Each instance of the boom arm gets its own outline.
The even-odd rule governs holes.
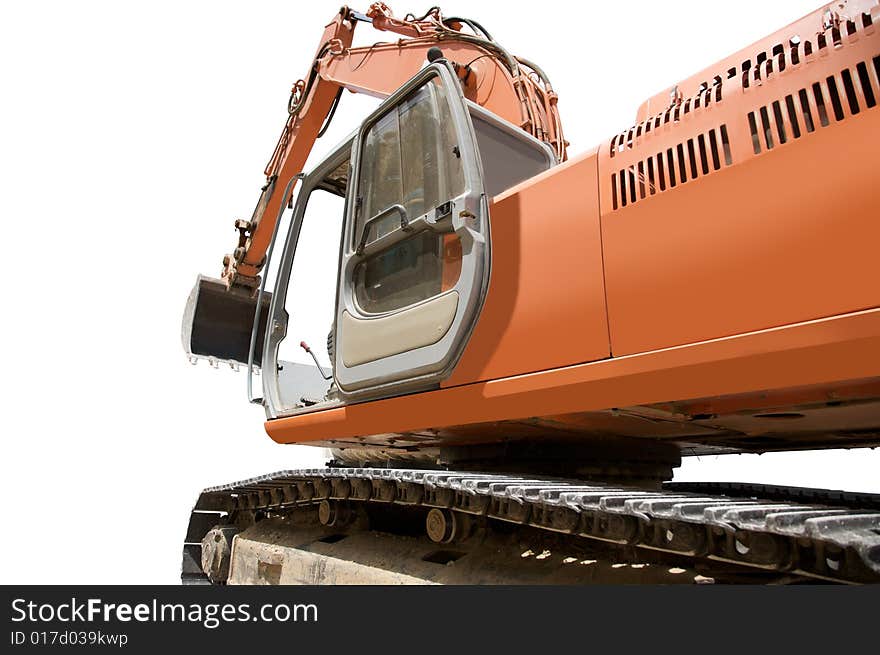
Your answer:
[[[250,221],[238,220],[239,242],[233,254],[224,256],[222,276],[227,288],[255,289],[280,209],[290,200],[284,193],[290,181],[300,172],[325,122],[329,121],[344,89],[383,98],[391,94],[419,69],[427,57],[438,56],[431,49],[442,45],[442,56],[453,63],[461,80],[466,97],[549,144],[561,161],[566,158],[566,148],[556,104],[557,97],[544,73],[535,65],[506,51],[475,21],[459,18],[444,18],[436,6],[419,19],[410,15],[398,20],[384,3],[373,3],[365,16],[344,6],[326,27],[308,76],[294,85],[288,106],[289,116],[265,172],[267,181]],[[396,33],[405,37],[393,43],[378,43],[369,47],[351,48],[352,38],[357,22],[370,22],[375,29]],[[473,34],[461,30],[467,25]]]

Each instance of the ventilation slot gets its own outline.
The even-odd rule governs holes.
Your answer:
[[[716,139],[716,134],[713,128],[709,133],[709,138],[712,160],[713,168],[716,170],[720,168],[720,163],[718,149]],[[704,172],[708,173],[708,170]],[[702,135],[700,138],[702,139]]]
[[[702,174],[705,175],[709,173],[709,167],[707,159],[707,152],[705,138],[702,134],[698,136],[698,146],[702,171]]]
[[[815,128],[806,89],[801,89],[798,94],[799,96],[801,108],[803,115],[805,127],[808,132],[813,132]]]
[[[667,123],[679,123],[685,116],[711,104],[722,102],[723,77],[719,75],[714,77],[711,85],[707,82],[701,82],[694,96],[678,100],[660,113],[615,136],[610,140],[609,149],[609,156],[613,158],[628,149],[632,149],[638,145],[640,140]]]
[[[753,148],[755,154],[759,154],[761,150],[760,142],[758,137],[758,133],[756,121],[754,112],[750,112],[748,115],[748,119],[751,137],[752,138]]]
[[[726,125],[721,125],[720,130],[725,161],[725,164],[729,166],[732,164],[732,157],[731,152],[730,143],[727,130]]]
[[[867,109],[875,106],[876,102],[866,64],[864,62],[860,62],[857,66],[858,77],[862,93],[865,99]]]
[[[726,124],[696,136],[611,174],[611,197],[613,210],[629,205],[687,182],[709,174],[731,164],[731,151]]]
[[[829,125],[828,114],[826,108],[821,86],[819,83],[814,83],[812,86],[813,93],[815,98],[820,124],[823,127]]]
[[[880,79],[880,56],[873,58],[871,64],[874,70],[873,77],[866,61],[858,63],[854,71],[848,68],[842,70],[838,76],[829,76],[824,79],[770,104],[748,113],[747,117],[754,153],[758,154],[815,131],[817,126],[824,127],[830,125],[832,115],[835,122],[843,121],[849,116],[855,116],[863,110],[876,107],[878,91],[875,80]]]
[[[667,168],[669,179],[669,187],[676,187],[676,182],[675,161],[673,151],[670,147],[666,152],[668,168]]]
[[[688,153],[688,157],[690,165],[691,179],[695,179],[698,175],[697,170],[697,166],[695,158],[693,138],[687,141]]]
[[[788,95],[785,99],[785,103],[789,122],[792,130],[793,138],[799,138],[801,134],[796,112],[794,99],[792,95]]]
[[[844,116],[843,109],[837,87],[835,78],[829,75],[826,79],[836,120],[839,121],[843,120]]]
[[[845,94],[849,102],[850,113],[853,115],[859,114],[860,110],[852,77],[849,70],[846,69],[841,72],[841,77],[843,82]]]
[[[768,111],[766,107],[762,107],[760,110],[760,131],[763,138],[763,142],[768,149],[774,147],[774,138]]]
[[[639,162],[637,166],[637,174],[639,185],[639,193],[638,197],[642,200],[645,196],[645,177],[644,162]]]
[[[678,144],[674,152],[677,160],[679,181],[682,183],[687,182],[686,163],[683,144]]]
[[[664,157],[663,153],[658,153],[655,158],[657,163],[657,171],[659,183],[659,190],[663,192],[666,188],[665,172],[664,161]]]
[[[783,122],[781,107],[779,101],[774,101],[772,104],[773,115],[776,125],[776,129],[780,144],[784,144],[787,140],[787,137]]]

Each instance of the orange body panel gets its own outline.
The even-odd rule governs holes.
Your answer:
[[[783,146],[667,194],[659,194],[603,217],[603,239],[613,355],[624,355],[874,307],[879,303],[877,245],[880,241],[880,222],[877,215],[877,142],[863,135],[880,133],[880,113],[874,112],[857,122],[842,123],[838,129],[813,134],[799,147]]]
[[[366,441],[367,435],[414,432],[432,434],[433,428],[566,414],[658,403],[670,398],[696,398],[744,393],[757,389],[781,389],[880,376],[880,362],[864,355],[880,352],[880,309],[631,356],[615,358],[563,368],[313,412],[266,422],[267,434],[280,443]]]
[[[625,355],[859,310],[880,305],[875,248],[880,238],[876,161],[880,111],[865,100],[880,93],[873,56],[879,53],[872,26],[870,40],[861,32],[829,55],[830,46],[793,64],[790,50],[783,71],[768,73],[745,89],[724,85],[722,99],[687,112],[682,107],[677,119],[648,120],[601,151],[602,226],[612,355]],[[856,84],[847,96],[843,69],[858,83],[857,64],[863,64],[871,84],[866,91]],[[836,80],[841,116],[835,116],[828,77]],[[819,84],[828,124],[822,126],[813,83]],[[813,131],[809,130],[799,91],[809,100]],[[721,125],[729,138],[730,164],[724,160]],[[752,113],[758,129],[756,153],[748,115]],[[670,162],[679,174],[674,189],[669,185]],[[760,108],[766,108],[769,149]],[[660,166],[665,163],[666,183],[662,190]],[[713,135],[719,162],[712,162]],[[700,137],[707,156],[700,156]]]
[[[608,358],[609,352],[597,193],[597,158],[594,150],[496,197],[490,208],[490,230],[493,252],[488,296],[466,351],[452,375],[442,386],[446,387]]]

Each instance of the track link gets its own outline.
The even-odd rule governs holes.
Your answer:
[[[228,522],[236,512],[283,512],[325,501],[387,503],[451,510],[589,539],[655,550],[700,560],[705,559],[836,582],[880,583],[880,495],[862,494],[769,485],[668,483],[662,491],[594,484],[579,480],[443,471],[366,468],[322,468],[285,471],[203,490],[193,510],[184,544],[182,578],[184,584],[207,581],[201,567],[201,540],[212,527]]]

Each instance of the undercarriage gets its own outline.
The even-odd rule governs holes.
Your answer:
[[[193,509],[183,550],[182,581],[188,583],[440,582],[445,583],[727,582],[766,583],[821,582],[860,583],[880,582],[880,495],[765,485],[735,484],[665,483],[657,490],[557,478],[415,469],[328,468],[285,471],[203,491]],[[356,544],[366,539],[393,545],[365,549]],[[543,564],[530,568],[530,557]],[[449,566],[441,575],[435,565]]]

